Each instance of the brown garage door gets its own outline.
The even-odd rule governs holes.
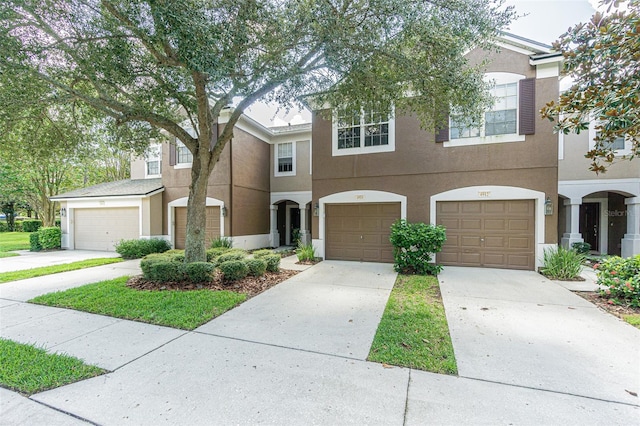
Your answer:
[[[206,207],[206,220],[205,239],[207,247],[212,240],[220,236],[220,207]],[[187,207],[175,207],[175,249],[185,249],[187,214]]]
[[[438,262],[444,265],[471,266],[531,270],[535,269],[535,223],[534,200],[509,200],[505,201],[475,201],[437,202],[437,224],[445,226],[447,238],[442,251],[438,256]]]
[[[380,262],[393,262],[392,244],[389,242],[390,228],[394,221],[400,218],[400,203],[360,203],[358,204],[339,204],[327,205],[325,213],[326,255],[326,259]]]
[[[111,251],[115,251],[114,245],[122,239],[136,239],[140,237],[139,226],[139,211],[137,207],[129,208],[110,208],[74,209],[74,245],[76,249]]]

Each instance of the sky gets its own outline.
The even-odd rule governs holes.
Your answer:
[[[551,44],[554,41],[570,27],[578,23],[587,21],[600,6],[600,0],[505,0],[505,5],[513,5],[519,18],[510,24],[507,31],[514,34],[547,44]],[[248,116],[266,126],[280,126],[310,122],[311,118],[310,112],[306,110],[300,111],[296,109],[288,112],[282,111],[277,111],[277,105],[270,105],[258,102],[245,112]]]

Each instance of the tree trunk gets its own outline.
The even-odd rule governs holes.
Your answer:
[[[191,172],[192,182],[190,188],[187,209],[186,241],[185,246],[185,262],[206,262],[206,243],[205,238],[206,234],[205,230],[206,226],[206,200],[209,174],[207,167],[202,166],[203,162],[208,163],[209,152],[206,152],[200,155],[193,155],[193,160]]]

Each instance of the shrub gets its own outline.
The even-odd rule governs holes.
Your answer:
[[[163,282],[179,282],[185,280],[184,264],[182,263],[165,260],[159,260],[151,263],[148,268],[150,273],[144,277],[154,281]]]
[[[635,307],[640,307],[640,255],[630,258],[621,258],[616,256],[605,259],[600,263],[593,266],[597,270],[598,284],[607,287],[599,292],[602,296],[610,299],[610,303],[619,304],[625,303]]]
[[[315,251],[312,243],[305,244],[299,243],[296,253],[297,257],[300,262],[309,261],[315,261]]]
[[[265,256],[261,259],[266,262],[266,270],[270,272],[278,272],[280,268],[280,262],[281,258],[279,255],[275,254],[270,254],[272,255]]]
[[[116,244],[115,248],[117,253],[119,253],[124,259],[134,259],[141,258],[149,254],[166,252],[171,248],[169,242],[163,239],[152,238],[154,239],[142,239],[122,240]]]
[[[17,219],[14,223],[14,227],[13,231],[18,232],[23,232],[22,221],[18,220]]]
[[[180,249],[171,249],[161,254],[165,255],[169,260],[176,262],[184,262],[185,257],[184,250]]]
[[[244,260],[248,268],[248,275],[255,276],[260,276],[264,275],[267,267],[267,263],[262,259],[257,259],[253,258],[255,259],[250,259]]]
[[[215,267],[213,264],[205,262],[191,262],[193,263],[182,264],[187,280],[195,283],[202,282],[213,281],[213,274]]]
[[[227,237],[219,237],[217,238],[212,240],[210,247],[213,248],[225,248],[229,249],[232,248],[233,242],[231,238]]]
[[[210,262],[215,263],[218,257],[230,250],[229,248],[221,247],[217,247],[215,248],[211,248],[206,250],[206,254],[207,262]]]
[[[8,232],[8,227],[6,223],[4,222],[0,222],[0,232]]]
[[[42,227],[42,221],[40,220],[26,220],[22,222],[22,228],[23,232],[34,232],[38,231],[39,228]]]
[[[42,247],[40,243],[38,233],[34,232],[29,235],[30,243],[30,251],[35,252],[42,250]]]
[[[543,265],[541,272],[550,279],[565,280],[570,280],[579,276],[582,269],[582,264],[585,260],[585,255],[575,250],[568,250],[559,245],[557,248],[549,248],[544,250],[543,259]]]
[[[274,251],[269,249],[260,249],[262,250],[257,250],[252,253],[253,257],[257,259],[264,258],[262,257],[268,256],[274,254]]]
[[[589,243],[583,242],[576,242],[571,245],[572,249],[582,254],[588,254],[591,249],[591,245]]]
[[[233,249],[234,250],[229,250],[218,257],[217,262],[218,263],[223,263],[229,261],[244,260],[247,256],[247,252],[243,250]]]
[[[246,277],[249,271],[247,264],[241,260],[229,260],[219,264],[218,267],[223,274],[225,281],[234,281]]]
[[[61,247],[61,229],[57,227],[42,227],[37,231],[39,242],[43,250],[44,249],[56,249]]]
[[[429,263],[433,260],[435,253],[440,252],[443,244],[446,239],[445,230],[442,226],[438,226],[422,223],[410,223],[403,219],[395,222],[391,227],[390,241],[394,248],[394,269],[398,272],[436,275],[442,270],[442,266],[434,263]]]

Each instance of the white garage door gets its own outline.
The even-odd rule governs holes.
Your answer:
[[[115,251],[114,245],[122,239],[136,239],[140,237],[139,226],[139,212],[137,207],[132,207],[128,208],[81,209],[76,209],[74,213],[74,231],[75,248],[79,249],[109,251]]]

